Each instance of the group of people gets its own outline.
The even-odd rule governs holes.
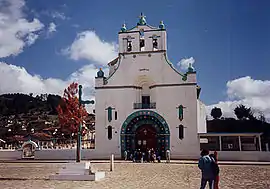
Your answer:
[[[158,150],[155,151],[152,147],[152,149],[147,149],[143,151],[141,149],[137,149],[132,152],[128,153],[128,151],[125,151],[124,154],[124,159],[127,160],[132,160],[134,162],[160,162],[161,158],[161,156]]]
[[[201,185],[200,189],[205,189],[208,181],[209,187],[209,189],[218,189],[219,177],[219,168],[217,160],[217,155],[216,151],[214,154],[209,154],[209,151],[205,149],[201,151],[201,156],[198,163],[198,166],[202,173],[201,184]]]

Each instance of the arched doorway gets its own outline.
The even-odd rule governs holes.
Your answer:
[[[141,110],[135,112],[128,116],[122,126],[120,139],[121,145],[121,154],[123,158],[126,150],[128,154],[133,153],[136,148],[145,149],[149,148],[153,148],[160,153],[161,156],[164,160],[166,150],[170,149],[170,133],[169,128],[164,118],[157,113],[153,111],[147,110]]]
[[[135,133],[135,147],[136,149],[140,149],[141,151],[146,152],[146,150],[153,149],[151,148],[156,149],[157,147],[157,133],[155,128],[151,125],[143,125],[138,128],[137,129]]]

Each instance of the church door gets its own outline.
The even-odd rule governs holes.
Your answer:
[[[146,152],[146,150],[152,149],[153,148],[155,150],[157,146],[157,134],[155,128],[151,125],[142,125],[136,130],[136,134],[135,138],[136,144],[135,142],[136,149],[140,149],[141,151]]]

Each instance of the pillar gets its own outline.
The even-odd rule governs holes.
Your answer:
[[[259,134],[258,138],[259,142],[259,151],[262,151],[261,138]]]
[[[269,144],[268,143],[264,144],[266,145],[266,150],[268,153],[269,149]]]
[[[113,171],[114,169],[114,154],[111,154],[110,161],[110,171]]]
[[[222,150],[222,143],[221,136],[219,136],[219,148],[221,152]]]
[[[242,151],[241,140],[241,136],[238,136],[239,148],[240,151]]]

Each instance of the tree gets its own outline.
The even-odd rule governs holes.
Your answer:
[[[79,124],[89,115],[84,107],[85,106],[80,106],[79,101],[77,96],[76,96],[78,92],[78,83],[74,83],[70,84],[68,88],[64,90],[64,94],[57,108],[59,122],[61,127],[65,128],[71,132],[78,132]]]
[[[238,119],[240,120],[249,118],[250,119],[255,119],[254,115],[253,117],[253,111],[252,113],[251,108],[248,108],[241,104],[242,105],[237,106],[234,110],[234,112]]]
[[[219,119],[222,115],[222,113],[221,108],[214,107],[211,111],[211,116],[215,119]]]
[[[266,119],[263,113],[261,112],[259,112],[259,114],[258,118],[261,122],[265,123],[263,122],[266,122]]]

